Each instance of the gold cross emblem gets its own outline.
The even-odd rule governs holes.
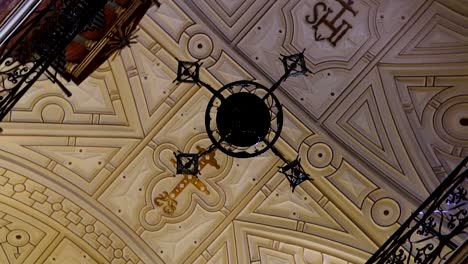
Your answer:
[[[184,191],[187,186],[192,185],[196,187],[200,191],[204,193],[209,195],[210,193],[206,186],[198,177],[191,175],[184,174],[183,177],[175,187],[170,192],[164,191],[155,198],[155,202],[156,206],[161,207],[165,213],[169,215],[173,215],[177,207],[177,202],[176,198]],[[205,155],[203,155],[199,161],[200,171],[208,165],[211,165],[217,169],[221,168],[220,167],[215,158],[215,149]],[[198,151],[202,152],[206,150],[198,146],[197,147]],[[172,159],[171,158],[171,162],[176,166],[176,160]]]

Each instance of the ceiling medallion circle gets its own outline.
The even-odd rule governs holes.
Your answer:
[[[463,96],[449,99],[441,105],[436,111],[435,116],[435,124],[436,130],[441,137],[449,142],[453,144],[460,145],[466,145],[466,141],[468,140],[468,126],[465,124],[467,116],[468,110],[468,96]]]
[[[49,104],[44,107],[41,114],[42,118],[45,123],[63,123],[64,120],[66,116],[65,110],[60,106],[56,104]]]
[[[312,166],[319,168],[323,168],[329,166],[333,159],[333,152],[331,148],[327,145],[323,143],[317,143],[313,145],[312,145],[308,151],[308,159]]]
[[[118,259],[122,258],[123,256],[123,251],[120,249],[115,249],[114,252],[114,256]]]
[[[86,233],[92,233],[96,230],[95,229],[93,225],[89,225],[85,226],[85,229]]]
[[[28,244],[30,240],[30,236],[26,231],[22,230],[13,230],[9,232],[7,236],[7,242],[11,245],[15,247],[22,247]]]
[[[188,43],[188,50],[189,52],[194,58],[199,59],[204,59],[208,57],[212,53],[213,49],[213,43],[211,39],[208,35],[200,33],[196,34],[191,37]]]
[[[54,211],[58,211],[62,210],[63,207],[62,204],[57,202],[57,203],[52,204],[52,208]]]
[[[400,217],[401,213],[400,207],[398,203],[392,199],[388,198],[384,198],[379,200],[372,206],[371,213],[373,221],[378,225],[383,227],[387,227],[392,225],[396,223]]]
[[[211,141],[226,154],[240,158],[247,158],[259,155],[271,148],[279,137],[282,128],[283,120],[283,115],[281,105],[275,95],[269,92],[269,89],[258,83],[244,80],[231,83],[224,86],[213,96],[208,104],[205,119],[205,126]]]
[[[24,184],[20,183],[17,184],[16,183],[13,187],[13,190],[16,192],[21,192],[25,191],[26,187]]]

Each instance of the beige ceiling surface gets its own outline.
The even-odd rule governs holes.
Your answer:
[[[122,51],[121,55],[103,65],[79,87],[67,84],[74,96],[66,99],[59,89],[44,79],[37,82],[1,124],[3,131],[0,137],[0,263],[312,263],[363,263],[398,227],[468,152],[468,126],[463,122],[468,116],[468,0],[355,0],[335,24],[346,21],[350,27],[342,36],[317,41],[314,35],[329,36],[334,33],[323,23],[315,30],[305,17],[317,17],[323,10],[316,0],[165,0],[159,8],[153,7],[139,24],[138,43]],[[195,85],[174,83],[178,59],[204,62],[200,77],[217,89],[230,82],[243,79],[254,79],[268,87],[284,73],[279,54],[292,54],[304,50],[311,74],[288,79],[276,93],[284,106],[285,121],[281,139],[275,144],[290,160],[300,154],[303,166],[315,181],[302,183],[292,194],[286,179],[277,170],[284,163],[270,151],[253,159],[235,159],[217,151],[203,167],[199,179],[185,175],[175,175],[173,151],[194,151],[211,145],[204,128],[204,114],[211,92]],[[334,10],[329,20],[341,9],[340,0],[324,0],[322,5]]]

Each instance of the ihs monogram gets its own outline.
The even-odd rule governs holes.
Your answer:
[[[157,207],[162,207],[163,211],[168,215],[173,215],[177,207],[177,202],[176,198],[184,191],[186,187],[192,184],[200,191],[204,193],[209,195],[210,193],[205,184],[201,181],[196,176],[184,174],[182,179],[179,182],[172,190],[171,192],[164,191],[158,195],[155,199],[155,203]],[[210,165],[218,169],[220,168],[215,157],[215,150],[203,156],[199,161],[200,171],[208,165]],[[197,145],[198,152],[203,152],[206,150],[198,146]],[[176,160],[172,159],[170,161],[176,165]]]
[[[312,20],[309,14],[305,18],[307,23],[312,24],[312,27],[315,31],[314,36],[316,41],[328,40],[333,46],[336,46],[337,42],[346,34],[348,30],[352,28],[352,25],[344,19],[341,20],[341,24],[336,25],[337,21],[348,11],[352,13],[355,17],[359,11],[354,10],[351,6],[354,2],[351,0],[337,0],[336,1],[340,3],[342,7],[340,11],[329,21],[329,15],[333,13],[334,11],[324,3],[320,2],[314,5],[313,12],[313,16]],[[324,25],[330,29],[332,33],[327,37],[322,36],[318,31],[320,25]],[[319,13],[322,15],[319,17]]]

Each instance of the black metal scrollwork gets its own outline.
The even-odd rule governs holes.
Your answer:
[[[366,263],[406,264],[413,263],[443,263],[451,257],[456,250],[462,246],[468,236],[466,229],[468,226],[468,206],[466,185],[468,176],[468,169],[465,168],[468,162],[468,156],[456,168],[423,203],[410,217]]]
[[[65,48],[76,35],[93,21],[98,11],[102,9],[107,0],[49,0],[43,2],[39,9],[35,10],[26,22],[22,24],[0,48],[0,119],[1,121],[25,93],[39,77],[48,70],[49,66],[61,63],[56,61],[63,56]],[[61,89],[66,89],[62,85]],[[69,91],[65,92],[69,95]]]

